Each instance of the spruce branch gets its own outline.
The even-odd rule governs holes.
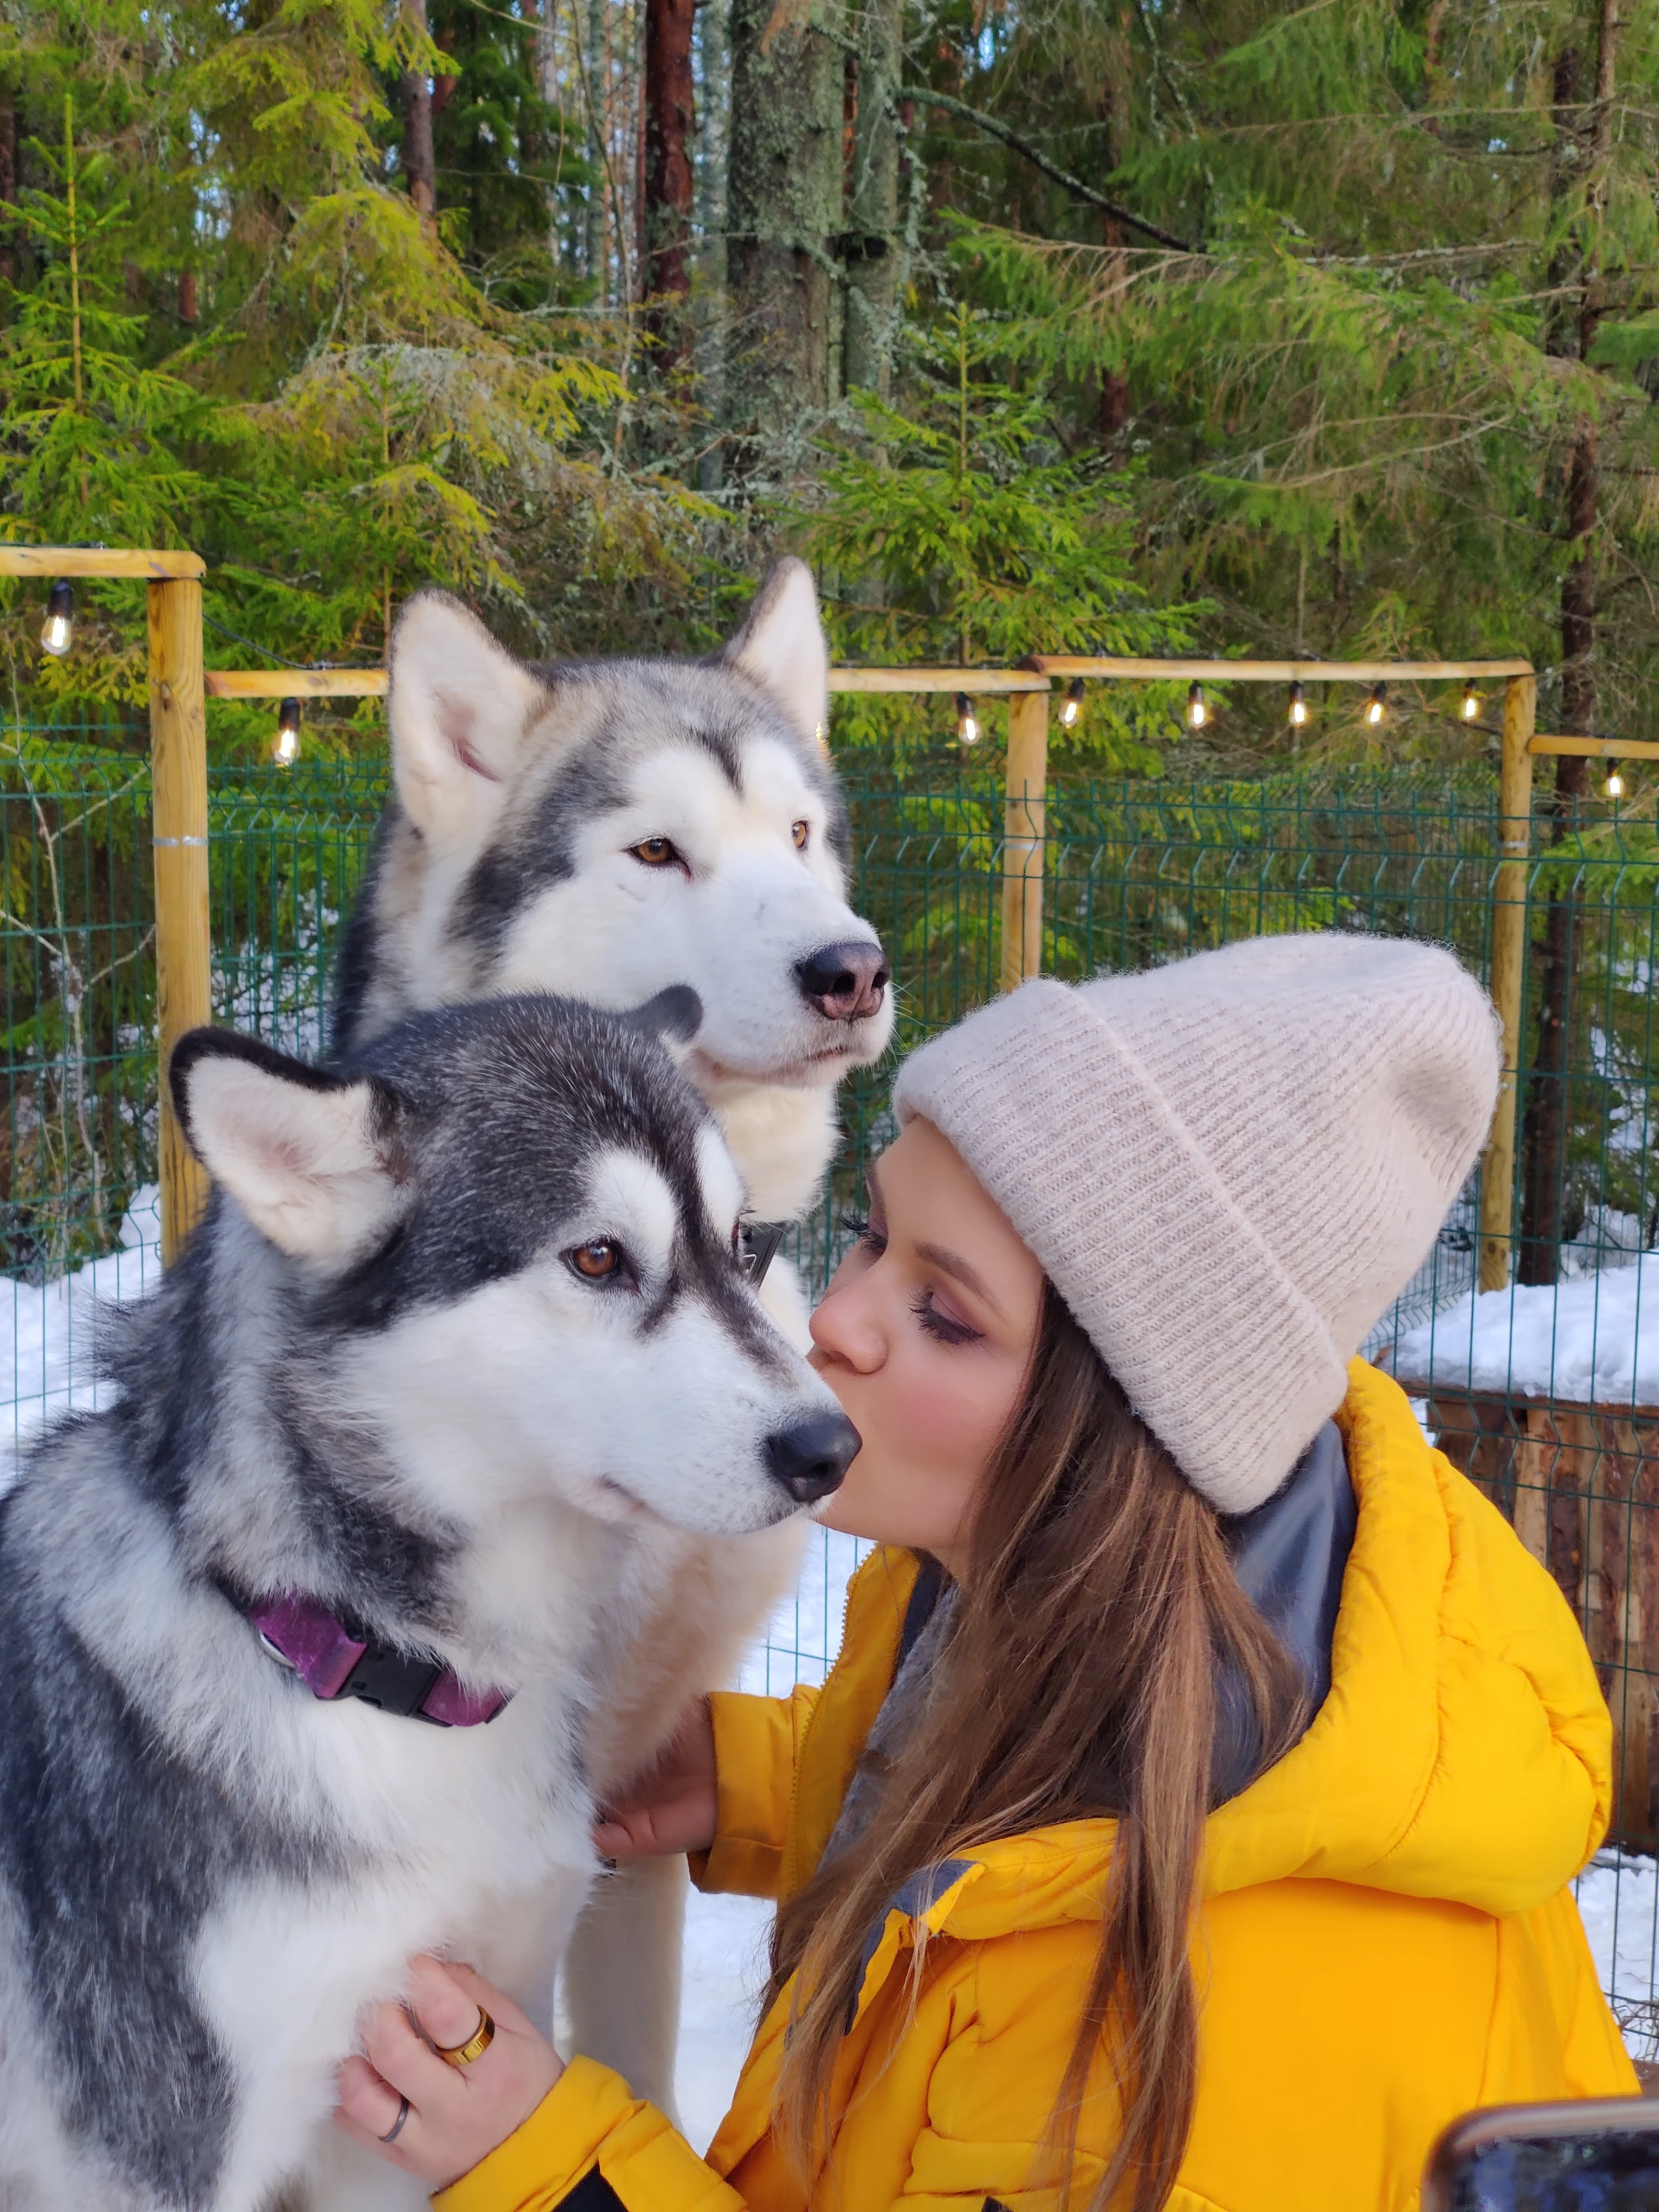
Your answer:
[[[916,86],[902,87],[896,98],[939,107],[964,120],[1008,146],[1077,198],[1100,210],[1115,220],[1176,252],[1189,254],[1199,250],[1106,197],[1060,167],[1024,137],[1003,123],[951,95]]]

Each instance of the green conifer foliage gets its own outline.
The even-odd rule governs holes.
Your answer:
[[[949,322],[914,339],[902,366],[905,406],[860,394],[856,404],[861,436],[825,457],[820,501],[806,519],[804,544],[830,579],[844,580],[829,608],[833,639],[848,659],[870,663],[1009,664],[1035,652],[1150,653],[1182,652],[1189,642],[1198,608],[1150,606],[1133,573],[1133,479],[1111,474],[1097,452],[1068,453],[1054,434],[1051,395],[1043,380],[1018,381],[1018,365],[1031,346],[1030,327],[972,312],[962,302]],[[1139,700],[1103,694],[1077,727],[1073,742],[1104,761],[1142,769],[1158,766],[1157,743],[1179,730],[1161,689]],[[852,743],[927,729],[931,709],[859,699],[842,708],[836,732]]]

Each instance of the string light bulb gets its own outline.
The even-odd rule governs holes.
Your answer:
[[[1383,722],[1386,708],[1386,685],[1380,681],[1374,687],[1365,708],[1365,719],[1369,726],[1376,728]]]
[[[1068,729],[1075,726],[1080,719],[1085,695],[1085,685],[1081,677],[1073,679],[1068,687],[1060,709],[1059,719],[1061,726]]]
[[[292,763],[297,755],[301,723],[301,702],[297,697],[287,697],[281,702],[274,757],[277,763],[285,766]]]
[[[1289,694],[1288,720],[1291,726],[1299,729],[1308,722],[1309,714],[1303,684],[1298,681],[1291,683]]]
[[[1471,722],[1478,719],[1482,702],[1473,680],[1469,679],[1466,683],[1462,705],[1462,718],[1466,721]]]
[[[1200,683],[1195,680],[1189,685],[1186,709],[1186,718],[1188,726],[1195,730],[1202,728],[1208,720],[1208,710]]]
[[[72,637],[74,605],[72,587],[69,582],[60,580],[52,585],[49,593],[46,615],[40,635],[40,644],[46,653],[54,657],[62,657],[68,653]]]
[[[1617,800],[1625,795],[1625,781],[1619,767],[1615,764],[1610,769],[1606,780],[1605,789],[1607,798]]]
[[[980,737],[980,728],[969,696],[960,691],[956,697],[957,720],[957,736],[963,744],[974,744]]]

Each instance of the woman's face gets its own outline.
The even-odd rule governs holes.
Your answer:
[[[1043,1279],[1039,1265],[945,1137],[927,1121],[914,1120],[869,1171],[870,1220],[812,1317],[811,1361],[832,1388],[863,1441],[842,1486],[815,1515],[835,1529],[932,1553],[959,1577],[978,1481],[1021,1394],[1040,1319]]]

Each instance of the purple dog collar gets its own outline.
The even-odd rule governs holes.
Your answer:
[[[453,1670],[352,1637],[337,1617],[319,1601],[294,1592],[260,1601],[246,1608],[246,1615],[273,1656],[295,1671],[316,1698],[329,1701],[352,1697],[398,1716],[418,1717],[440,1726],[465,1728],[489,1723],[507,1705],[512,1692],[492,1687],[476,1693],[466,1691]]]

